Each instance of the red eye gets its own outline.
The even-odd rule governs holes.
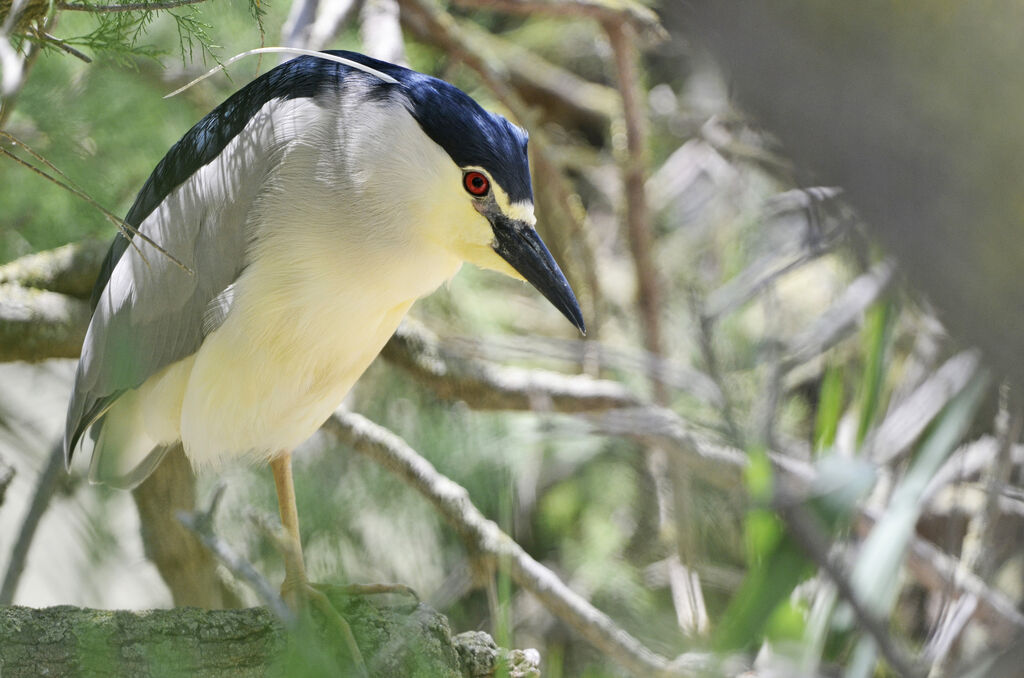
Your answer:
[[[489,189],[489,182],[485,175],[476,171],[472,171],[464,173],[464,188],[471,194],[478,197],[486,195]]]

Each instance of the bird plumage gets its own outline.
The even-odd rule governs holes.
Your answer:
[[[168,446],[180,439],[193,464],[204,465],[239,456],[261,460],[301,443],[327,418],[382,347],[412,303],[455,275],[464,260],[519,276],[506,253],[496,253],[494,224],[499,215],[510,215],[532,232],[533,210],[524,132],[443,81],[351,52],[336,53],[394,77],[392,84],[358,69],[312,57],[299,57],[252,81],[199,122],[165,155],[141,190],[126,220],[188,265],[192,275],[150,247],[117,235],[94,291],[94,315],[85,340],[67,420],[65,449],[68,462],[83,438],[94,447],[91,479],[131,487],[151,472]],[[466,167],[479,168],[493,179],[493,195],[475,201],[460,188]],[[539,255],[564,280],[538,237]],[[581,326],[574,297],[566,314]],[[563,298],[566,284],[545,295]]]

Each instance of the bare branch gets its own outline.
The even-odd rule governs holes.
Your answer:
[[[131,3],[108,5],[94,5],[83,3],[56,2],[55,7],[60,10],[79,11],[98,13],[108,13],[142,11],[152,11],[173,9],[183,6],[199,4],[208,0],[171,0],[167,1]]]
[[[86,63],[92,63],[92,59],[80,51],[71,46],[59,38],[48,33],[43,32],[39,32],[38,35],[47,42],[54,45],[63,51],[77,58]]]
[[[619,382],[595,379],[582,375],[566,375],[550,371],[499,366],[475,360],[454,360],[448,357],[437,338],[424,328],[415,326],[407,321],[402,324],[382,351],[382,355],[390,362],[403,368],[443,398],[464,400],[473,409],[529,410],[539,407],[565,413],[596,411],[640,405],[641,401]]]
[[[667,388],[688,394],[712,406],[721,406],[722,394],[716,383],[700,370],[665,359],[657,359],[642,349],[608,345],[596,340],[567,339],[550,337],[509,335],[484,339],[464,336],[450,336],[444,338],[444,351],[460,361],[474,358],[502,362],[507,361],[549,359],[567,363],[579,369],[592,364],[602,371],[610,370],[630,373],[650,379],[662,380]]]

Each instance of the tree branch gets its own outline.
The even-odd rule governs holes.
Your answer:
[[[169,1],[132,3],[107,5],[93,5],[82,3],[55,2],[56,8],[61,10],[82,11],[96,13],[107,13],[141,11],[150,11],[174,9],[183,6],[199,4],[208,0],[173,0]]]
[[[6,264],[0,265],[0,284],[17,284],[21,286],[46,290],[83,299],[89,299],[99,270],[110,244],[99,240],[85,240],[53,249],[27,255]]]
[[[0,284],[0,361],[13,361],[17,360],[34,361],[57,357],[73,358],[79,355],[91,314],[88,303],[68,296],[43,290],[29,289],[13,284]]]
[[[425,329],[407,321],[402,324],[383,349],[382,356],[390,362],[404,369],[442,398],[463,400],[474,409],[528,410],[543,409],[566,413],[597,411],[641,405],[641,401],[620,383],[581,375],[569,375],[543,370],[500,366],[477,360],[451,359],[445,352],[437,337]]]

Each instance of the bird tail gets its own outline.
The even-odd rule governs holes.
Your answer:
[[[123,421],[119,421],[108,413],[95,422],[80,444],[84,454],[92,453],[88,476],[91,483],[102,484],[121,489],[133,489],[150,475],[173,445],[156,443],[147,436],[132,436]]]

